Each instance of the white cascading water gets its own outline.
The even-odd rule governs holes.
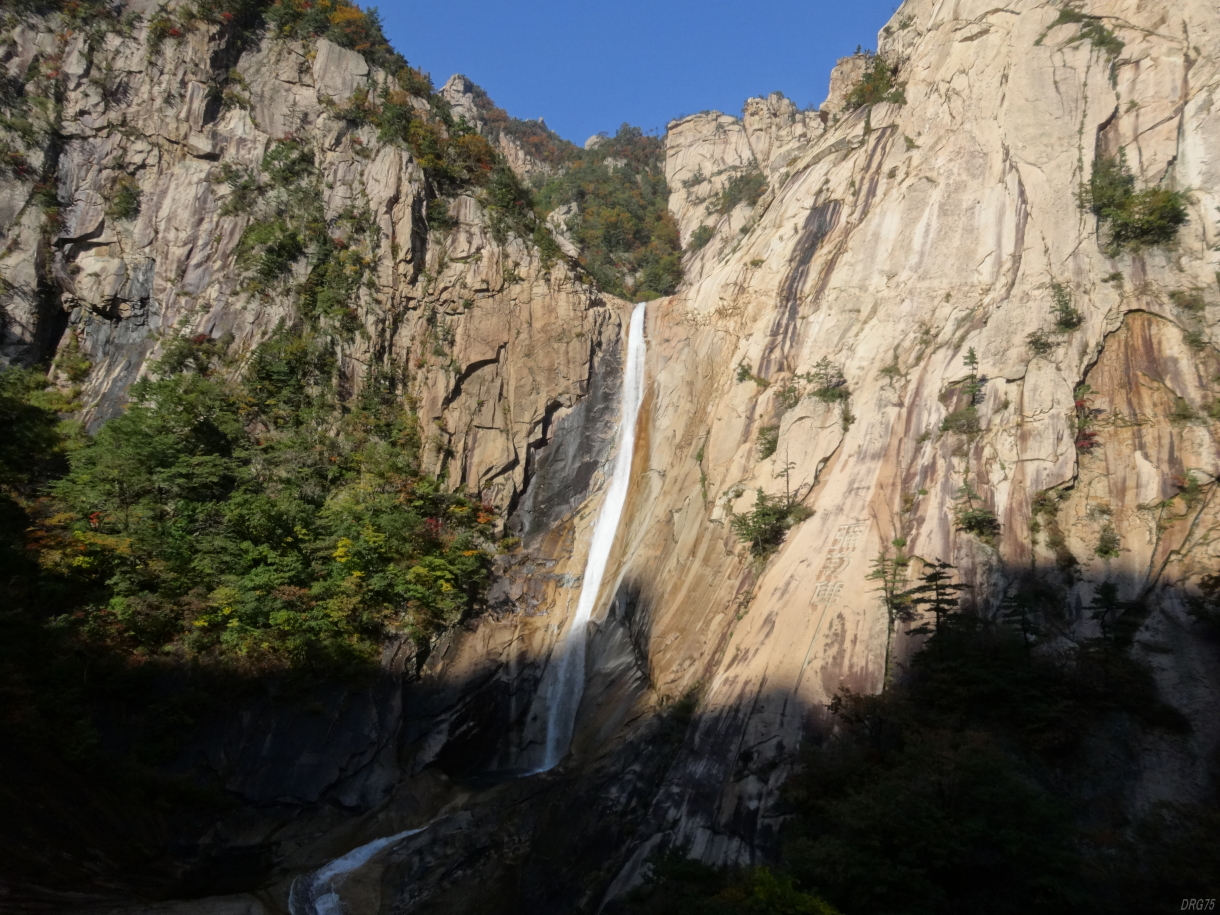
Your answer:
[[[366,864],[377,852],[398,841],[421,832],[425,827],[421,827],[374,840],[359,847],[334,860],[308,876],[294,880],[289,894],[289,910],[292,915],[343,915],[344,910],[334,884],[337,879]]]
[[[629,489],[638,413],[643,397],[646,347],[644,335],[645,303],[634,307],[628,328],[627,355],[621,394],[621,414],[618,445],[604,499],[594,526],[575,616],[558,650],[558,666],[547,697],[547,728],[544,764],[532,773],[553,769],[567,751],[574,729],[575,717],[584,690],[586,630],[596,604]],[[343,915],[344,911],[334,881],[367,863],[379,850],[428,828],[423,827],[380,838],[354,849],[311,874],[294,881],[290,891],[289,908],[291,915]]]
[[[619,440],[608,486],[594,526],[576,610],[562,644],[558,648],[559,661],[556,675],[547,694],[547,725],[544,763],[537,771],[545,771],[555,767],[566,753],[573,734],[576,715],[584,690],[587,625],[595,608],[629,489],[638,413],[643,398],[646,346],[644,333],[645,303],[638,303],[632,312],[627,339],[627,355],[622,384]]]

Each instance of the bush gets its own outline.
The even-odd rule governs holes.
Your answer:
[[[1125,47],[1125,43],[1115,35],[1115,33],[1103,25],[1099,17],[1089,15],[1071,7],[1065,7],[1060,9],[1057,17],[1035,43],[1040,45],[1047,33],[1061,25],[1070,24],[1080,24],[1081,27],[1076,37],[1068,43],[1074,43],[1084,40],[1090,41],[1092,46],[1110,58],[1112,63],[1112,80],[1114,75],[1113,65],[1115,60]]]
[[[889,64],[881,55],[875,55],[871,59],[867,68],[861,78],[848,93],[843,108],[843,112],[850,112],[862,107],[884,103],[905,104],[905,84],[896,81],[898,66]]]
[[[750,365],[744,360],[738,364],[735,376],[736,382],[741,383],[747,381],[753,381],[759,388],[765,388],[769,385],[768,381],[754,374]]]
[[[1045,355],[1054,349],[1055,343],[1045,331],[1039,330],[1029,333],[1026,338],[1027,346],[1034,355],[1040,356]],[[942,432],[945,426],[942,422]]]
[[[970,436],[980,434],[981,427],[977,409],[973,404],[950,413],[943,419],[939,428],[941,432],[947,432]]]
[[[776,451],[778,447],[779,435],[779,426],[765,426],[759,429],[758,438],[758,452],[760,460],[764,460],[772,456]]]
[[[1194,288],[1189,290],[1174,290],[1169,293],[1169,298],[1174,305],[1186,311],[1193,313],[1202,312],[1207,305],[1201,289]]]
[[[305,254],[306,248],[300,233],[283,219],[253,222],[243,233],[237,247],[237,263],[250,274],[260,288],[265,288],[285,277],[297,261]]]
[[[741,540],[749,544],[751,554],[756,558],[763,558],[777,549],[792,526],[810,515],[809,510],[799,503],[784,496],[768,496],[760,487],[757,491],[754,509],[744,514],[730,514],[730,530]]]
[[[1079,327],[1083,320],[1083,316],[1073,305],[1073,298],[1070,289],[1062,283],[1052,282],[1052,295],[1053,301],[1052,312],[1054,316],[1056,333],[1067,333]]]
[[[956,529],[972,534],[985,543],[992,544],[1000,533],[1001,526],[994,512],[982,505],[980,495],[965,483],[958,491],[958,496],[961,501],[955,509]]]
[[[714,236],[714,230],[710,227],[706,225],[700,225],[692,234],[688,246],[688,250],[692,252],[698,251],[705,247],[711,240]]]
[[[1119,555],[1121,540],[1115,528],[1111,525],[1107,524],[1101,531],[1095,552],[1098,557],[1105,558],[1114,558]]]
[[[1179,397],[1175,397],[1174,408],[1168,413],[1168,418],[1172,424],[1178,425],[1190,423],[1199,418],[1198,414],[1184,398]]]
[[[745,204],[751,207],[755,206],[767,187],[766,178],[760,170],[752,169],[735,175],[728,181],[713,204],[708,206],[710,211],[726,215],[730,213],[740,205]]]
[[[1192,349],[1197,350],[1201,350],[1206,347],[1208,342],[1206,337],[1202,331],[1194,329],[1184,331],[1183,336],[1183,341]]]
[[[116,219],[127,219],[134,218],[140,212],[141,198],[141,191],[134,177],[123,175],[116,182],[106,208],[106,215]]]
[[[1135,180],[1127,165],[1124,151],[1116,157],[1100,157],[1095,159],[1090,180],[1080,189],[1080,205],[1094,214],[1106,229],[1109,237],[1104,249],[1109,256],[1116,256],[1124,250],[1170,245],[1176,240],[1178,231],[1189,219],[1185,193],[1161,188],[1151,188],[1135,191]]]
[[[825,357],[814,366],[814,370],[803,378],[814,385],[811,395],[824,403],[846,402],[850,396],[850,390],[847,385],[846,379],[841,369],[830,362],[829,358]]]

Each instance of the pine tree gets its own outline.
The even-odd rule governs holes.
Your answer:
[[[899,622],[909,622],[915,619],[916,614],[907,593],[898,590],[910,560],[902,551],[907,542],[900,538],[891,542],[898,550],[892,558],[884,547],[872,564],[873,569],[868,578],[880,583],[879,588],[887,613],[887,639],[885,659],[884,689],[888,689],[891,679],[891,648],[893,634]]]
[[[946,621],[960,610],[960,592],[967,590],[967,585],[953,582],[950,573],[955,567],[939,558],[935,563],[928,563],[929,569],[920,576],[920,584],[901,593],[913,612],[929,613],[934,617],[931,626],[926,622],[908,632],[911,636],[932,634],[936,636],[938,654],[943,654],[943,633],[947,630]]]
[[[1005,596],[1000,606],[999,617],[1002,623],[1012,628],[1021,634],[1025,650],[1027,665],[1032,664],[1032,649],[1038,638],[1042,636],[1044,631],[1037,621],[1038,600],[1027,590],[1020,590]]]

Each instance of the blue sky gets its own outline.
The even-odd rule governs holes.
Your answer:
[[[614,132],[623,121],[660,131],[671,118],[711,108],[738,115],[745,98],[780,90],[801,106],[823,102],[833,61],[854,51],[857,45],[874,49],[878,30],[887,22],[900,0],[774,0],[760,3],[741,0],[619,0],[613,3],[591,3],[580,0],[433,0],[427,3],[382,3],[379,8],[388,39],[412,64],[430,73],[439,87],[452,73],[461,72],[483,87],[499,105],[518,118],[542,118],[561,135],[578,143],[600,131]]]

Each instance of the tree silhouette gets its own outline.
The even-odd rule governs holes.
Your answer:
[[[910,622],[917,616],[907,592],[899,592],[899,586],[905,577],[910,560],[902,551],[906,544],[905,538],[891,541],[897,551],[892,558],[884,547],[874,561],[868,579],[881,583],[877,589],[881,594],[887,613],[887,637],[883,691],[889,687],[891,679],[891,652],[892,636],[899,622]]]
[[[919,578],[920,584],[901,593],[913,613],[931,614],[934,620],[930,626],[926,621],[908,632],[909,636],[935,634],[938,654],[943,654],[943,635],[947,628],[946,621],[960,610],[960,592],[967,590],[967,586],[953,581],[950,573],[956,567],[938,558],[935,563],[927,563],[929,568]]]

